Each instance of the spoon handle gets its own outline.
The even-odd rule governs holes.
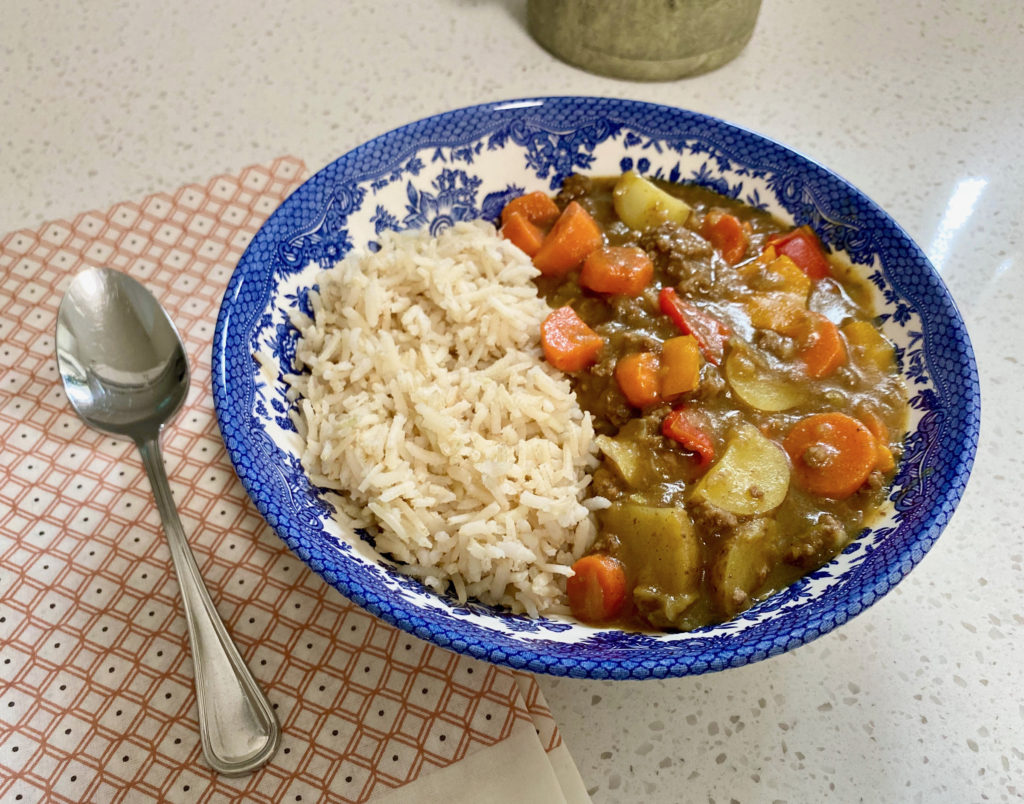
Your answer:
[[[159,436],[137,442],[155,496],[182,594],[193,660],[201,738],[205,756],[211,767],[221,774],[235,776],[252,772],[272,757],[280,741],[280,727],[270,705],[249,671],[228,634],[203,583],[193,555],[188,545],[173,499],[164,467],[158,440]]]

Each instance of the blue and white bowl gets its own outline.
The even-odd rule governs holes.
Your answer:
[[[977,445],[980,403],[976,363],[965,326],[939,275],[907,234],[874,203],[830,171],[772,141],[716,119],[674,108],[620,99],[565,97],[515,100],[455,110],[399,128],[355,148],[313,176],[277,209],[256,235],[233,274],[218,317],[213,354],[214,399],[222,435],[239,477],[260,511],[288,546],[328,583],[366,610],[399,628],[438,645],[505,666],[574,677],[633,679],[689,675],[739,666],[797,647],[839,626],[886,594],[919,562],[949,521],[967,482]],[[334,263],[354,246],[370,246],[384,229],[426,228],[436,233],[461,220],[496,217],[507,199],[526,190],[556,191],[567,174],[613,175],[631,168],[670,180],[696,183],[768,211],[795,225],[810,224],[832,251],[844,256],[874,287],[883,332],[894,342],[911,397],[910,431],[885,517],[846,548],[835,560],[727,623],[684,634],[642,634],[590,627],[562,617],[533,619],[437,596],[393,567],[335,508],[331,494],[312,486],[302,468],[283,377],[290,369],[298,333],[288,324],[288,309],[305,306],[318,269]]]

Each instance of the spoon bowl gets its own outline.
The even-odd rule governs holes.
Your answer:
[[[69,402],[85,423],[98,430],[132,439],[138,445],[158,506],[181,589],[194,665],[200,728],[204,753],[213,770],[226,775],[241,775],[255,770],[272,758],[280,741],[280,729],[272,709],[248,670],[219,617],[203,583],[174,505],[159,446],[160,429],[177,413],[187,397],[190,376],[187,357],[180,336],[163,308],[144,286],[125,274],[105,268],[88,268],[72,280],[58,311],[56,346],[58,367]]]
[[[126,275],[104,269],[88,269],[75,278],[60,308],[56,344],[61,375],[69,400],[81,418],[92,427],[135,439],[144,438],[172,418],[184,402],[189,388],[189,367],[181,340],[169,319],[144,287]]]

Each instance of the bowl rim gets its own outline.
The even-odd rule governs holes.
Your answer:
[[[503,665],[558,675],[600,678],[651,678],[695,674],[748,664],[808,643],[862,612],[892,589],[920,560],[945,528],[964,492],[974,462],[980,419],[980,395],[973,349],[960,312],[937,271],[911,237],[871,199],[845,179],[804,154],[762,134],[715,117],[667,105],[620,98],[566,95],[517,98],[471,105],[439,113],[395,127],[352,148],[309,177],[280,204],[263,223],[234,268],[218,314],[212,356],[213,394],[218,423],[231,461],[247,493],[276,534],[325,581],[361,607],[390,624],[440,646]],[[461,141],[472,142],[494,125],[495,115],[519,120],[539,118],[555,122],[571,118],[580,106],[597,106],[603,114],[618,113],[627,125],[638,113],[674,124],[696,123],[754,144],[786,162],[794,160],[825,182],[833,182],[887,228],[925,271],[926,291],[954,326],[959,359],[969,378],[964,388],[944,390],[967,402],[962,408],[944,411],[957,416],[958,456],[950,481],[919,516],[909,539],[886,564],[888,572],[877,572],[850,597],[845,588],[840,596],[834,586],[814,600],[829,602],[829,596],[841,597],[823,614],[803,609],[794,610],[785,639],[773,638],[732,646],[726,638],[697,652],[651,658],[644,650],[608,648],[599,659],[580,661],[572,643],[547,640],[518,641],[490,631],[477,643],[393,605],[338,568],[324,564],[323,556],[315,555],[261,493],[261,486],[245,450],[244,411],[239,413],[226,386],[231,362],[231,336],[241,325],[235,309],[242,294],[247,266],[259,260],[275,223],[294,207],[323,196],[325,185],[340,174],[356,182],[366,178],[356,171],[360,159],[373,152],[377,165],[392,164],[439,141],[441,136],[422,137],[439,128],[449,132],[455,120],[464,127]],[[923,343],[936,334],[922,315]],[[655,645],[681,645],[699,640],[655,641]],[[449,134],[446,144],[460,139]]]

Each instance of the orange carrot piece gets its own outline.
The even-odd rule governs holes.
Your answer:
[[[654,271],[653,262],[644,250],[633,246],[605,246],[590,253],[584,261],[580,276],[580,284],[584,287],[600,293],[638,296],[653,279]]]
[[[749,246],[750,236],[750,225],[742,222],[735,216],[719,208],[711,208],[705,216],[700,227],[700,235],[711,243],[728,265],[736,265],[746,254]]]
[[[660,361],[657,355],[651,352],[639,352],[626,355],[617,361],[614,373],[615,378],[623,394],[631,405],[638,408],[643,408],[660,401],[660,388],[659,375]]]
[[[544,234],[541,228],[527,219],[525,215],[519,212],[514,212],[506,218],[501,229],[502,236],[510,241],[525,253],[532,258],[539,250],[543,242]]]
[[[832,412],[812,415],[798,421],[783,440],[783,446],[792,461],[794,478],[799,486],[814,494],[835,499],[843,499],[855,493],[864,483],[876,465],[878,455],[876,439],[864,424],[844,413]]]
[[[563,211],[547,235],[540,249],[533,259],[534,264],[544,275],[563,276],[577,267],[590,253],[603,245],[603,234],[600,227],[587,210],[576,201],[572,201]]]
[[[541,191],[536,191],[511,199],[504,207],[501,214],[501,221],[504,226],[507,222],[509,217],[514,214],[521,214],[530,222],[539,227],[544,228],[551,226],[559,216],[560,210],[554,200]]]
[[[604,344],[604,339],[588,326],[577,314],[571,306],[566,305],[551,312],[541,325],[541,340],[543,352],[549,363],[562,371],[571,372],[582,370],[595,362]]]
[[[828,376],[847,361],[846,349],[841,335],[837,326],[822,314],[810,311],[811,329],[805,345],[799,352],[799,357],[809,377],[818,379]]]
[[[586,622],[602,622],[612,619],[621,612],[627,596],[627,580],[624,568],[618,560],[605,554],[596,553],[584,557],[575,562],[572,568],[574,573],[566,582],[566,593],[572,613],[580,620]]]

